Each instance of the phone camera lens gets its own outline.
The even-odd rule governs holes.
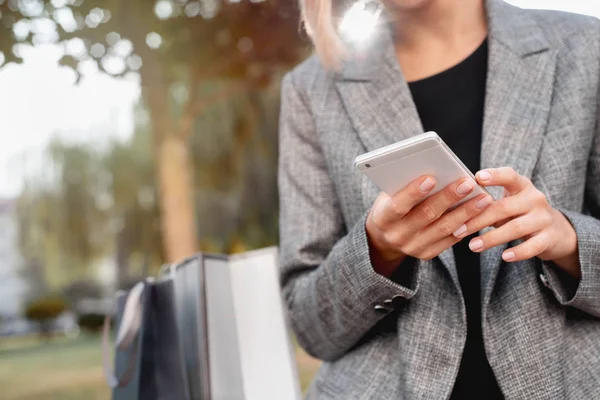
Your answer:
[[[366,169],[367,168],[370,168],[372,166],[369,164],[365,164]]]

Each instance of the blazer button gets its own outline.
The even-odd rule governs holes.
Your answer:
[[[404,296],[400,295],[394,295],[391,300],[392,302],[396,307],[404,305],[407,300]]]
[[[548,279],[544,273],[541,273],[539,276],[540,279],[543,285],[548,288],[551,289],[551,286],[548,280]]]
[[[384,306],[390,308],[397,308],[402,307],[405,303],[407,299],[401,295],[396,295],[389,299],[385,300],[383,303]]]
[[[380,304],[378,304],[374,306],[374,311],[378,314],[384,315],[388,314],[391,310],[384,306]]]

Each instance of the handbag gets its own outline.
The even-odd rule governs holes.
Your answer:
[[[103,333],[103,359],[105,375],[112,392],[112,400],[189,400],[186,390],[186,378],[181,361],[181,349],[174,310],[174,285],[172,279],[166,278],[158,280],[148,279],[135,285],[129,293],[118,293],[116,301],[115,321],[118,329],[114,346],[114,371],[111,364],[110,355],[113,351],[110,344],[110,317],[106,318]]]
[[[109,384],[113,389],[113,400],[297,400],[301,398],[294,352],[284,311],[278,274],[277,249],[273,247],[230,256],[201,253],[163,269],[157,281],[149,279],[137,284],[127,295],[122,294],[117,297],[117,334],[115,342],[114,372],[110,365],[109,323],[104,326],[104,363]]]

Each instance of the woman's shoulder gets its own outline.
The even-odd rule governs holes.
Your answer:
[[[599,48],[600,42],[600,19],[592,16],[561,11],[551,10],[540,10],[531,9],[522,11],[530,14],[536,21],[538,25],[545,33],[547,39],[556,44],[564,46],[571,45],[576,42],[592,47]]]
[[[283,90],[290,86],[296,90],[306,95],[312,94],[316,92],[323,92],[331,89],[337,73],[334,71],[326,69],[316,54],[313,54],[295,67],[284,76],[283,83]]]

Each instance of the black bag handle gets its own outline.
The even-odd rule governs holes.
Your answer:
[[[144,308],[142,300],[147,287],[146,282],[142,281],[134,286],[129,293],[124,308],[114,347],[115,351],[124,351],[131,348],[132,352],[129,358],[127,368],[121,377],[116,377],[112,364],[110,355],[114,349],[110,346],[111,317],[107,315],[104,322],[102,339],[103,357],[103,363],[105,378],[110,388],[126,387],[132,379],[138,353],[138,347],[139,333],[144,313]]]

